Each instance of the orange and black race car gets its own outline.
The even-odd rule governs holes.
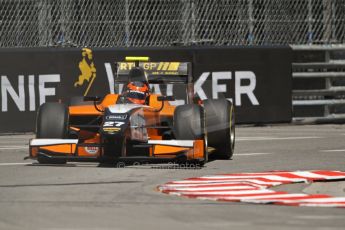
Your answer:
[[[208,155],[211,148],[214,158],[230,159],[234,153],[235,130],[234,107],[230,101],[223,99],[198,101],[194,98],[191,63],[181,62],[149,62],[148,57],[127,57],[126,61],[117,63],[116,84],[122,85],[122,89],[116,89],[120,93],[108,94],[103,97],[95,97],[73,98],[68,106],[62,103],[49,102],[41,105],[38,111],[36,125],[36,138],[30,141],[30,153],[29,158],[34,159],[43,164],[63,164],[69,161],[95,161],[113,164],[120,162],[127,163],[165,163],[172,162],[177,163],[194,162],[201,165],[208,161]],[[182,84],[186,93],[187,104],[181,105],[174,105],[174,97],[161,94],[156,94],[150,91],[149,84]]]

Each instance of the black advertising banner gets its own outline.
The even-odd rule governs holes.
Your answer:
[[[0,49],[0,74],[1,96],[0,132],[14,132],[33,131],[35,126],[35,118],[38,107],[45,102],[56,101],[75,95],[83,95],[87,90],[90,93],[103,93],[104,89],[95,87],[91,87],[93,79],[93,69],[88,67],[93,62],[92,51],[88,50],[82,51],[78,49],[71,50],[49,49]],[[90,84],[84,84],[88,82],[89,80]],[[103,82],[99,79],[100,84]]]
[[[283,122],[290,121],[292,116],[291,101],[292,80],[291,77],[291,58],[292,56],[290,48],[271,48],[267,47],[249,48],[238,48],[211,48],[213,49],[201,48],[196,50],[194,62],[195,86],[197,94],[201,99],[210,98],[217,98],[224,97],[232,101],[236,106],[236,117],[239,122],[244,123],[262,123]]]
[[[292,51],[286,47],[269,47],[251,48],[245,47],[207,48],[189,47],[183,48],[170,47],[168,48],[124,48],[102,49],[53,48],[29,49],[0,49],[0,81],[1,91],[0,132],[21,132],[34,130],[36,113],[39,105],[45,102],[58,101],[67,102],[71,96],[96,95],[102,95],[115,92],[114,86],[116,75],[116,69],[115,62],[124,60],[125,56],[149,56],[151,62],[192,62],[196,96],[202,99],[224,97],[233,101],[236,106],[237,123],[258,123],[287,122],[291,121],[291,61]],[[152,90],[157,93],[164,93],[171,94],[177,97],[176,105],[185,103],[183,90],[176,85],[161,86],[152,85]]]

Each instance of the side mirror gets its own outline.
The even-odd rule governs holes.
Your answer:
[[[158,96],[157,99],[159,101],[174,101],[175,100],[174,96]]]

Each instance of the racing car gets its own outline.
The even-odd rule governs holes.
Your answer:
[[[107,94],[101,97],[96,96],[92,97],[74,98],[67,104],[59,102],[48,102],[41,105],[38,111],[36,121],[36,137],[29,142],[29,158],[35,159],[41,164],[64,164],[69,161],[94,161],[102,163],[113,164],[120,162],[126,163],[175,163],[194,162],[202,165],[208,161],[210,153],[216,159],[231,159],[234,151],[235,135],[235,119],[233,103],[226,99],[208,99],[202,101],[194,97],[194,92],[191,63],[185,62],[150,62],[149,57],[125,57],[127,59],[117,62],[116,75],[116,84],[123,85],[122,89],[118,89],[112,94]],[[150,89],[150,84],[178,84],[184,86],[186,93],[186,103],[181,105],[174,105],[175,97],[162,94],[154,93]]]

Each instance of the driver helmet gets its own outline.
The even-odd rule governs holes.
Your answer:
[[[134,67],[130,70],[129,75],[129,83],[126,85],[125,92],[126,101],[130,103],[141,104],[145,104],[146,100],[149,95],[149,86],[146,73],[142,67]]]
[[[136,82],[129,82],[126,87],[125,96],[128,102],[136,104],[140,104],[144,105],[146,102],[146,100],[149,95],[149,87],[147,83],[138,81],[134,81]]]

